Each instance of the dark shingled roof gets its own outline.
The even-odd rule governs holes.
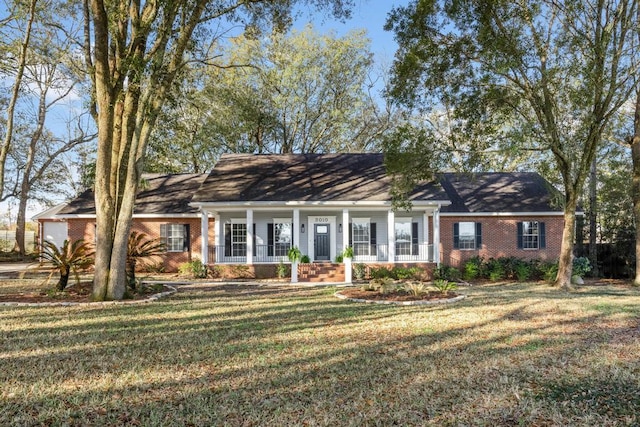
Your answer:
[[[202,174],[174,174],[170,175],[160,174],[145,174],[135,202],[134,214],[192,214],[197,213],[198,209],[189,205],[193,195],[207,177],[207,173]],[[62,209],[58,214],[64,215],[95,214],[94,192],[88,189]]]
[[[452,205],[442,207],[442,212],[453,213],[522,212],[563,212],[558,203],[561,199],[561,194],[537,173],[529,172],[515,172],[513,173],[477,173],[473,174],[451,173],[445,173],[441,175],[440,183],[448,195]]]
[[[223,155],[202,186],[194,196],[193,202],[216,202],[271,201],[279,202],[294,201],[390,201],[390,177],[386,175],[382,154],[301,154],[267,155],[236,154]],[[448,200],[447,195],[437,183],[427,183],[418,187],[411,195],[411,200],[442,201]]]

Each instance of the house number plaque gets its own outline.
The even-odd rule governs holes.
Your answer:
[[[315,223],[330,223],[329,218],[315,218]]]

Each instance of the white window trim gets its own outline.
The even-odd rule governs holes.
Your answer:
[[[458,224],[458,250],[467,251],[473,251],[478,249],[476,246],[476,241],[477,237],[476,232],[476,222],[470,221],[459,221]],[[470,235],[472,239],[473,245],[472,247],[461,248],[463,235],[462,230],[462,224],[471,224],[471,233]],[[470,234],[465,234],[466,238]]]

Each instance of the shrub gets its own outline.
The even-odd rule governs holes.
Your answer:
[[[353,269],[354,275],[356,280],[363,280],[365,277],[366,266],[362,263],[358,263],[354,265]]]
[[[438,292],[446,294],[456,289],[457,289],[457,284],[443,279],[437,279],[433,281],[433,286]]]
[[[441,265],[434,270],[433,274],[435,279],[438,279],[452,281],[456,281],[460,279],[461,275],[460,270],[454,267]]]
[[[89,244],[80,239],[71,243],[65,239],[62,246],[58,247],[52,242],[45,240],[42,246],[41,257],[52,264],[54,269],[49,277],[56,271],[60,274],[60,278],[56,286],[57,291],[62,291],[67,287],[69,276],[73,271],[77,284],[79,281],[79,271],[87,268],[94,262],[93,257],[93,252],[91,252]]]
[[[335,263],[343,263],[344,257],[344,256],[343,252],[341,252],[337,254],[335,259]]]
[[[372,279],[377,279],[390,278],[391,276],[391,270],[385,267],[381,267],[377,268],[371,268],[370,271],[370,275]]]
[[[137,285],[136,281],[135,272],[139,262],[142,266],[146,266],[145,258],[148,258],[160,255],[165,251],[165,246],[159,238],[151,239],[144,233],[141,233],[136,231],[132,231],[129,236],[127,250],[126,271],[128,286],[133,290],[135,290]]]
[[[310,263],[310,257],[307,255],[302,255],[300,259],[300,263]]]
[[[420,296],[428,293],[428,286],[426,283],[422,282],[406,282],[403,287],[405,291],[415,296]]]
[[[558,264],[556,263],[541,263],[539,268],[542,273],[543,279],[548,282],[553,282],[555,279],[557,275],[558,271]]]
[[[589,259],[586,257],[578,257],[573,260],[573,274],[582,277],[587,273],[591,271],[591,265]]]
[[[190,262],[184,263],[179,266],[179,270],[180,274],[190,276],[194,278],[207,278],[207,267],[202,262],[202,261],[196,258]]]
[[[493,281],[497,281],[501,280],[505,278],[505,270],[503,265],[501,261],[497,259],[490,258],[487,263],[488,274],[489,276],[489,280]]]
[[[276,267],[276,272],[278,279],[282,279],[288,276],[288,266],[286,265],[281,261]]]
[[[515,264],[515,274],[519,282],[520,281],[524,281],[528,280],[531,275],[531,272],[532,268],[531,264],[525,261],[519,260],[520,261]]]
[[[391,277],[384,277],[386,278],[375,279],[371,281],[371,285],[375,287],[382,295],[386,295],[398,289],[398,286]]]
[[[473,280],[482,277],[485,269],[484,265],[484,261],[482,257],[476,256],[466,261],[464,265],[464,271],[463,276],[465,280]]]

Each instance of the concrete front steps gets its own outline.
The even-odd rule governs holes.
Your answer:
[[[344,264],[340,263],[341,264],[326,262],[316,262],[314,263],[298,264],[298,282],[305,282],[319,283],[326,282],[345,282],[345,269]]]

